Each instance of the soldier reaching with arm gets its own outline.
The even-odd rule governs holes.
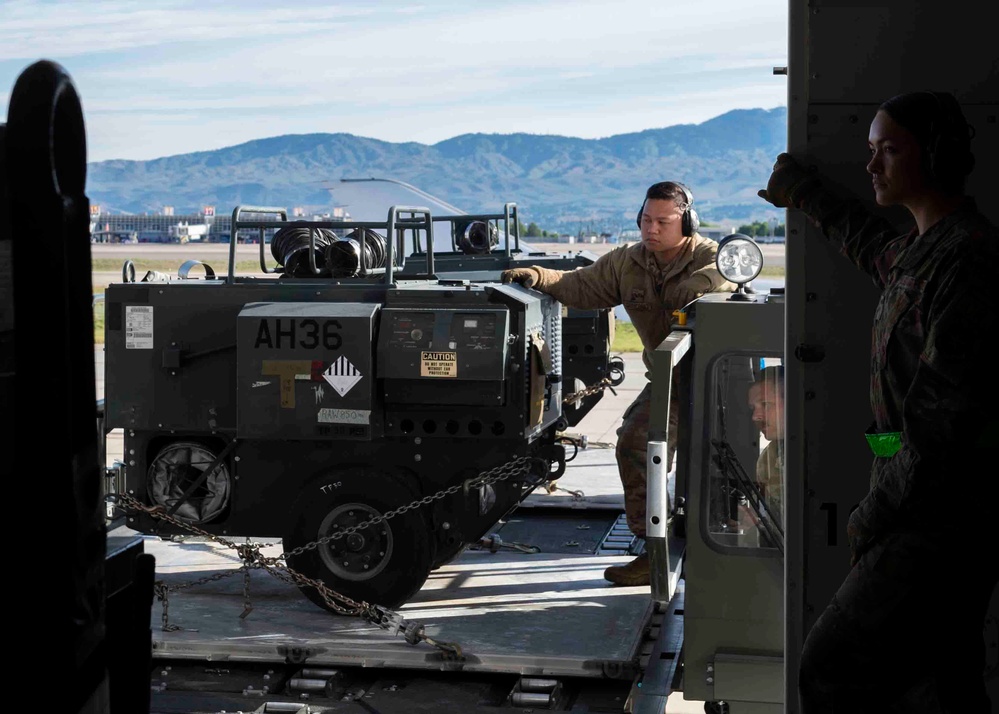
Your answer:
[[[642,237],[641,243],[620,247],[602,256],[592,265],[570,271],[560,271],[533,266],[505,271],[502,276],[503,283],[515,282],[551,295],[567,306],[580,309],[602,309],[623,305],[642,341],[646,368],[651,369],[651,354],[670,332],[674,319],[673,313],[707,292],[734,290],[736,286],[723,278],[714,266],[718,243],[697,234],[699,220],[692,206],[693,198],[688,188],[676,182],[661,182],[650,187],[637,218]],[[634,535],[644,538],[646,531],[646,464],[651,388],[650,382],[626,411],[617,434],[616,458],[624,491],[628,526]],[[649,555],[643,554],[628,564],[606,568],[605,579],[620,585],[646,585],[650,583]],[[680,399],[671,401],[668,466],[672,470],[676,441],[676,425],[680,408]]]
[[[992,526],[997,482],[997,380],[993,377],[996,355],[990,344],[999,330],[999,306],[994,273],[999,261],[999,233],[964,192],[965,181],[975,162],[970,149],[971,130],[954,96],[945,93],[915,92],[890,98],[880,106],[871,123],[868,140],[874,198],[880,206],[901,205],[909,211],[916,225],[904,236],[853,199],[838,196],[788,154],[779,155],[763,197],[775,206],[802,210],[882,290],[873,325],[870,396],[874,422],[867,435],[875,454],[868,493],[847,520],[852,570],[807,635],[800,661],[799,688],[802,714],[893,711],[986,714],[990,708],[983,678],[985,652],[982,627],[999,566]],[[927,632],[925,625],[932,598],[946,624]],[[934,583],[935,567],[944,567],[944,580]],[[927,656],[927,644],[945,656]]]

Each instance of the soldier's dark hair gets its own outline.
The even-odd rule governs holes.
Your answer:
[[[682,209],[688,208],[692,197],[688,193],[683,185],[670,181],[655,183],[647,189],[645,199],[672,200]]]
[[[918,91],[897,95],[883,102],[878,109],[884,111],[896,122],[914,134],[923,149],[923,164],[928,176],[944,190],[953,193],[963,193],[967,176],[974,167],[975,161],[970,145],[975,130],[968,123],[958,102],[952,94],[944,92]]]

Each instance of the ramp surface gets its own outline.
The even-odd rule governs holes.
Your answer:
[[[602,555],[594,532],[609,534],[618,513],[563,509],[560,516],[551,509],[524,508],[514,513],[509,522],[494,530],[507,543],[534,539],[541,552],[469,550],[432,573],[422,590],[398,612],[406,619],[422,623],[429,638],[460,644],[465,658],[463,670],[580,677],[631,676],[637,669],[637,655],[652,609],[648,587],[620,587],[603,580],[603,569],[622,560],[621,555]],[[425,643],[409,645],[399,636],[357,618],[330,614],[309,602],[297,587],[258,569],[244,577],[233,549],[207,539],[172,542],[146,537],[145,548],[156,557],[157,578],[168,588],[167,608],[155,601],[152,619],[154,658],[274,662],[300,659],[314,665],[450,669],[438,650]],[[274,557],[282,551],[277,540],[263,554]],[[165,611],[168,629],[162,629]]]

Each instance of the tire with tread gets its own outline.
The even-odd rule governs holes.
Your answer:
[[[288,567],[312,579],[322,581],[327,587],[352,599],[391,608],[399,607],[420,590],[429,575],[435,555],[424,508],[415,508],[374,526],[362,529],[349,536],[287,557]],[[398,478],[372,470],[354,468],[331,473],[309,483],[295,501],[283,541],[284,552],[288,552],[345,528],[355,525],[414,501],[418,497]],[[323,609],[330,610],[318,589],[308,584],[299,587],[308,599]]]

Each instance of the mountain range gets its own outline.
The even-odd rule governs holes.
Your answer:
[[[88,164],[87,192],[92,202],[113,213],[157,213],[169,204],[177,214],[198,212],[203,205],[214,205],[222,215],[238,205],[302,206],[308,212],[327,213],[332,206],[330,183],[341,178],[378,177],[404,181],[470,213],[493,212],[506,201],[516,202],[522,221],[562,232],[584,228],[611,232],[634,226],[634,218],[647,186],[661,180],[681,180],[691,188],[701,221],[724,225],[780,217],[783,213],[761,200],[755,192],[766,185],[775,156],[786,148],[787,108],[733,110],[698,124],[682,124],[596,139],[530,134],[465,134],[430,145],[413,142],[394,143],[343,133],[276,136],[224,148],[142,161],[110,160]]]

